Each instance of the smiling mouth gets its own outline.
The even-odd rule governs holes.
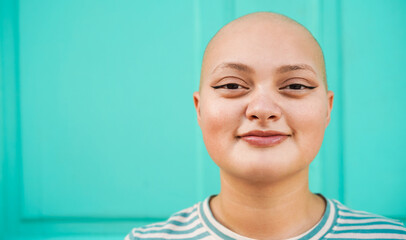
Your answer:
[[[242,135],[237,137],[238,138],[243,140],[249,144],[256,147],[270,147],[275,146],[281,143],[289,137],[291,135],[280,132],[274,131],[250,131],[250,132],[243,134]]]

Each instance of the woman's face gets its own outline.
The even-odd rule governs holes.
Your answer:
[[[274,181],[298,172],[308,167],[319,151],[323,138],[325,129],[329,123],[334,93],[326,91],[324,80],[324,65],[321,51],[313,39],[300,28],[263,26],[259,25],[238,31],[225,31],[213,41],[206,52],[202,69],[201,90],[193,95],[201,129],[206,147],[211,157],[225,174],[254,181]],[[264,28],[271,28],[264,32]]]

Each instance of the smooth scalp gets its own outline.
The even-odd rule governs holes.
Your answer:
[[[321,47],[309,30],[299,23],[292,19],[278,13],[266,12],[256,12],[241,17],[234,20],[226,25],[217,32],[209,42],[205,50],[203,57],[199,87],[199,91],[201,91],[201,86],[205,79],[210,67],[208,64],[210,57],[215,54],[220,44],[221,44],[229,38],[243,36],[244,29],[251,27],[260,27],[269,34],[278,34],[278,30],[281,28],[293,28],[297,32],[306,36],[310,40],[309,42],[313,45],[315,50],[314,53],[319,59],[319,66],[321,73],[321,79],[327,92],[328,87],[327,83],[324,56]],[[287,71],[305,69],[315,72],[316,70],[306,65],[287,65],[282,67],[281,66],[281,71]],[[229,63],[224,63],[221,65],[225,65],[241,70],[250,71],[249,67],[243,64]],[[223,66],[216,66],[216,68],[211,70],[212,72]]]

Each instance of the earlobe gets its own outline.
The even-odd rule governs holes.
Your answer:
[[[197,116],[198,123],[200,126],[200,118],[201,120],[200,113],[200,94],[197,90],[197,92],[194,92],[193,96],[194,104]]]
[[[327,94],[328,107],[326,126],[326,128],[329,123],[331,118],[331,113],[333,105],[334,96],[334,92],[330,91],[328,91]]]

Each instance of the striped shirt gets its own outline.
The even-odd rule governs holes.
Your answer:
[[[332,200],[326,199],[327,204],[325,212],[322,218],[313,228],[302,234],[290,240],[319,239],[406,239],[406,229],[401,222],[365,212],[352,210],[346,207],[336,200]],[[240,235],[230,230],[222,225],[214,218],[209,206],[210,197],[202,202],[198,203],[191,207],[183,210],[172,215],[167,221],[133,229],[125,238],[125,240],[144,239],[154,240],[163,239],[202,239],[206,240],[223,239],[240,239],[245,240],[252,239]]]

